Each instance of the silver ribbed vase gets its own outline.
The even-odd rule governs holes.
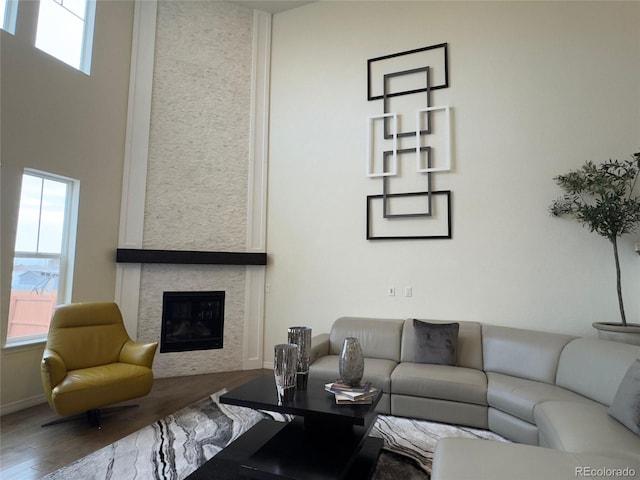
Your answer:
[[[341,381],[346,384],[354,386],[359,384],[363,377],[364,369],[364,359],[362,350],[358,338],[354,337],[346,337],[344,340],[343,347],[339,359],[339,372]]]
[[[294,399],[296,377],[298,346],[295,344],[278,344],[274,346],[274,373],[279,405],[284,402],[288,402]]]
[[[309,367],[311,344],[312,329],[310,327],[300,326],[296,326],[288,328],[288,342],[291,344],[298,344],[298,355],[296,377],[296,388],[300,390],[306,390],[307,386]]]

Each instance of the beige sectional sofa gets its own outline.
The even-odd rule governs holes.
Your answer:
[[[628,369],[640,355],[640,347],[601,340],[463,321],[459,323],[456,365],[414,363],[414,320],[344,317],[335,321],[329,334],[314,336],[310,374],[329,382],[337,379],[339,354],[345,337],[359,337],[365,359],[365,378],[383,389],[383,397],[377,409],[381,413],[490,429],[518,444],[454,438],[439,441],[435,453],[432,480],[475,478],[507,479],[530,478],[575,478],[592,476],[617,478],[632,473],[640,479],[640,437],[609,415],[609,408]],[[432,320],[424,320],[431,323],[444,323]]]

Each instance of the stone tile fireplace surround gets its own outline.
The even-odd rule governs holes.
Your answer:
[[[262,321],[255,311],[260,312],[260,304],[253,301],[252,291],[258,293],[262,282],[258,281],[255,288],[251,288],[252,278],[260,279],[263,275],[264,267],[255,266],[213,265],[140,264],[121,266],[125,285],[132,273],[135,278],[135,270],[139,269],[139,290],[138,303],[136,319],[137,341],[160,341],[161,333],[163,294],[167,291],[225,291],[224,324],[224,348],[178,352],[156,352],[153,367],[155,376],[159,378],[258,368],[262,368],[261,348],[262,334]],[[127,298],[134,297],[125,295],[123,299],[126,306]],[[123,307],[123,314],[127,317]]]
[[[225,292],[224,345],[222,349],[163,353],[157,352],[153,370],[157,376],[170,377],[212,372],[239,370],[243,369],[244,301],[245,279],[245,268],[239,266],[146,264],[142,268],[138,326],[138,338],[160,340],[163,298],[164,291],[196,291],[217,290]]]
[[[271,15],[226,2],[160,2],[136,2],[134,24],[129,106],[118,257],[128,250],[150,253],[163,248],[182,256],[185,251],[208,254],[263,255],[265,263],[166,261],[118,260],[115,299],[122,311],[129,335],[139,341],[160,341],[163,295],[165,291],[225,291],[224,345],[222,349],[156,353],[153,368],[157,378],[257,368],[263,368],[264,289],[266,254],[266,194],[269,70]],[[189,25],[189,35],[184,35],[180,25]]]

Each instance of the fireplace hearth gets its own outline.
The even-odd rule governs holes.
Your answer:
[[[223,348],[224,305],[225,299],[225,291],[178,292],[163,292],[163,301],[160,352],[181,352],[197,350],[219,349]]]

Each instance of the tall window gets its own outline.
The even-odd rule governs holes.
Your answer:
[[[7,343],[45,337],[48,332],[50,319],[56,304],[70,302],[79,186],[79,181],[27,169],[23,175],[16,237],[7,339]]]
[[[40,0],[35,47],[53,56],[67,64],[87,74],[90,72],[94,19],[96,0]]]
[[[6,31],[12,34],[15,34],[15,30],[17,15],[18,0],[0,0],[0,13],[2,16],[2,21],[1,28]]]

